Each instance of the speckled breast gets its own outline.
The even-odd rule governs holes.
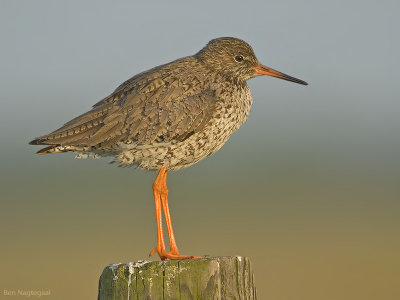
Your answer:
[[[252,97],[249,88],[245,85],[239,89],[235,89],[232,93],[222,93],[219,98],[222,99],[216,103],[216,110],[209,124],[202,133],[206,142],[205,150],[208,152],[205,156],[211,155],[220,149],[234,132],[245,122],[249,114],[252,102]]]

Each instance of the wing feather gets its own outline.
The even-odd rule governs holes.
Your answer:
[[[216,99],[215,93],[204,85],[205,80],[200,80],[202,74],[194,73],[192,64],[198,63],[192,56],[174,62],[169,65],[165,65],[137,75],[125,82],[116,89],[114,93],[95,104],[91,110],[73,119],[57,130],[49,134],[33,140],[31,144],[74,146],[94,146],[100,144],[104,145],[112,143],[132,141],[141,144],[150,144],[160,142],[179,142],[203,128],[210,119],[214,110]]]

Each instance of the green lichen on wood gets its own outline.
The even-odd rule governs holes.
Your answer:
[[[102,299],[126,299],[125,295],[128,295],[129,284],[129,277],[125,275],[127,269],[125,264],[113,264],[104,269],[103,273],[101,276],[99,284],[99,291],[101,288],[102,294]]]
[[[121,264],[114,264],[106,267],[100,276],[98,300],[140,299],[157,300],[205,299],[209,300],[236,299],[256,299],[256,293],[251,265],[249,258],[237,257],[225,257],[207,258],[192,260],[147,262],[141,261],[135,263]]]
[[[155,262],[151,263],[144,264],[141,268],[138,268],[136,273],[137,283],[137,294],[141,295],[142,299],[162,299],[163,295],[159,293],[163,290],[164,282],[163,284],[164,270],[163,262]]]
[[[180,261],[170,261],[163,266],[165,266],[164,273],[163,289],[164,299],[173,300],[180,300],[181,298],[180,281],[180,274],[179,265]]]
[[[210,259],[206,260],[200,259],[202,260],[197,260],[179,261],[179,275],[181,295],[181,299],[219,299],[213,297],[218,295],[219,288],[218,275],[218,271],[219,267],[217,259]]]

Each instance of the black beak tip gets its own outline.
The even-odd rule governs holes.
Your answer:
[[[291,81],[292,81],[299,84],[307,86],[308,84],[308,83],[302,80],[295,78],[293,78],[293,77],[288,80]]]

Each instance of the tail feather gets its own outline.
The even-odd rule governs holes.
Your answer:
[[[78,149],[93,146],[98,143],[104,142],[109,138],[108,131],[117,127],[115,123],[121,127],[119,123],[123,124],[123,116],[117,114],[112,117],[109,116],[118,110],[120,106],[116,106],[109,102],[108,104],[95,107],[91,110],[73,119],[60,128],[46,135],[40,136],[29,142],[32,145],[48,145],[48,147],[42,149],[37,152],[37,154],[44,154],[65,152],[70,151],[74,151]],[[116,119],[122,119],[117,121]]]
[[[37,138],[29,142],[30,145],[46,145],[44,144],[45,140],[41,138]]]
[[[59,147],[59,145],[53,145],[41,149],[35,153],[39,155],[50,154],[66,152],[65,150],[61,150]]]

